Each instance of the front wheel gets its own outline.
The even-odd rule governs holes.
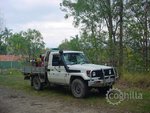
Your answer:
[[[34,89],[39,90],[41,90],[43,87],[41,82],[40,81],[40,80],[38,76],[34,76],[33,79],[33,85]]]
[[[78,98],[82,98],[86,96],[88,92],[87,84],[82,80],[80,79],[76,79],[72,81],[74,82],[71,83],[71,89],[72,93],[74,96],[74,97]]]

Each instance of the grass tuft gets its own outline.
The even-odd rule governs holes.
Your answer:
[[[150,89],[150,75],[148,72],[147,74],[143,73],[144,74],[140,73],[141,74],[137,73],[127,73],[125,74],[120,78],[119,83],[120,83],[129,87],[135,87],[139,88]]]

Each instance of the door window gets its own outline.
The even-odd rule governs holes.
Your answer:
[[[54,55],[53,54],[52,66],[59,66],[59,63],[60,59],[59,61],[60,58],[58,54]]]

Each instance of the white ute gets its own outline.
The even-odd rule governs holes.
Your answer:
[[[38,90],[42,89],[44,85],[49,84],[53,84],[69,86],[73,95],[78,98],[82,98],[88,95],[88,91],[93,88],[95,88],[99,90],[100,91],[105,92],[110,89],[115,82],[118,76],[117,75],[116,70],[112,67],[101,65],[90,64],[83,52],[79,51],[72,51],[52,50],[47,52],[46,53],[44,59],[44,66],[39,67],[33,66],[28,66],[24,67],[23,72],[25,76],[25,79],[30,79],[31,81],[31,85],[37,90]]]

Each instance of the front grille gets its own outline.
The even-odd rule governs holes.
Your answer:
[[[105,76],[110,75],[114,75],[114,71],[112,67],[111,69],[104,69],[104,74]]]
[[[107,69],[101,70],[103,69],[99,70],[95,70],[91,72],[91,76],[92,78],[97,77],[101,78],[99,79],[104,79],[105,77],[105,79],[109,78],[109,74],[111,77],[111,78],[115,78],[115,73],[113,68],[109,68],[111,69]],[[93,74],[94,73],[96,74]]]
[[[115,76],[111,76],[111,78],[115,79]]]

